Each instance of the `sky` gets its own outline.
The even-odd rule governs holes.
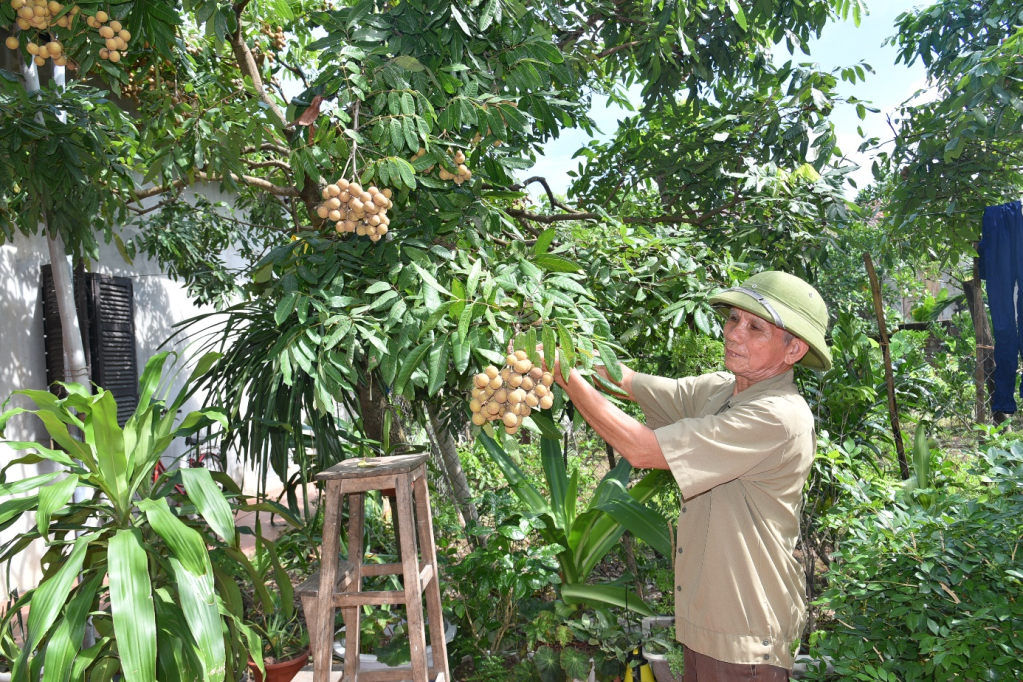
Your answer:
[[[837,107],[832,114],[841,151],[861,168],[851,176],[861,189],[872,181],[870,169],[872,158],[857,152],[861,139],[857,130],[858,125],[868,137],[878,137],[885,142],[892,137],[886,118],[903,102],[927,85],[923,66],[918,61],[910,67],[895,63],[897,51],[894,46],[882,46],[883,41],[895,33],[894,22],[898,15],[912,8],[931,4],[920,0],[867,0],[868,14],[863,16],[859,28],[851,20],[827,24],[820,38],[810,43],[810,56],[798,52],[793,58],[783,44],[775,48],[775,63],[782,64],[791,57],[800,62],[818,62],[824,71],[851,65],[864,61],[874,69],[874,74],[868,73],[866,81],[852,85],[842,82],[839,87],[840,94],[869,101],[880,113],[869,113],[863,122],[858,118],[854,106]],[[550,142],[532,170],[525,171],[523,177],[536,174],[546,177],[555,193],[565,195],[571,178],[566,173],[577,168],[580,160],[572,158],[575,152],[589,141],[589,134],[577,129],[563,131],[559,139]],[[608,107],[601,98],[595,101],[590,115],[601,131],[600,139],[609,139],[616,129],[618,120],[629,115],[627,111],[615,106]],[[544,190],[535,183],[527,189],[538,197]],[[856,190],[850,187],[847,192],[850,198],[855,196]]]

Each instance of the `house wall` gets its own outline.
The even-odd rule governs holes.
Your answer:
[[[43,236],[25,237],[20,235],[0,248],[0,401],[5,400],[15,390],[23,388],[46,390],[46,371],[44,354],[40,267],[50,261],[47,246]],[[161,348],[172,333],[174,324],[211,309],[196,307],[189,299],[183,285],[169,279],[156,262],[140,257],[131,265],[125,262],[114,244],[100,246],[100,259],[91,267],[94,272],[132,278],[134,290],[137,359],[139,373],[154,354],[167,348],[182,353],[174,369],[182,370],[177,374],[172,395],[188,376],[187,364],[191,358],[188,339],[180,338]],[[9,565],[0,565],[0,602],[5,601],[12,588],[22,591],[37,585],[40,579],[40,559],[44,551],[41,543],[36,543]],[[39,420],[29,415],[21,415],[12,419],[5,433],[7,440],[47,442],[48,437]],[[7,481],[18,480],[52,471],[53,467],[45,462],[38,465],[15,465],[7,472]],[[237,461],[229,462],[229,474],[250,492],[254,492],[255,476],[251,470],[245,470]],[[32,527],[35,519],[27,516],[0,534],[0,545]],[[180,439],[171,444],[164,458],[168,465],[186,453],[184,441]],[[0,468],[20,456],[0,443]],[[183,406],[183,413],[199,408],[206,395],[197,393]],[[215,201],[226,200],[215,187],[205,187],[202,194]],[[30,404],[16,395],[8,407]],[[228,265],[241,265],[228,253]],[[280,481],[268,481],[268,489],[272,490]]]

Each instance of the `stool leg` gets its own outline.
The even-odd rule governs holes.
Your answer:
[[[364,556],[363,538],[364,534],[364,493],[354,493],[349,495],[349,528],[348,533],[349,541],[348,564],[352,578],[346,592],[362,592],[362,568]],[[360,669],[361,627],[361,611],[359,607],[343,609],[346,637],[344,673],[346,681],[353,682],[357,679]]]
[[[401,546],[401,555],[403,568],[405,600],[410,647],[413,682],[428,682],[428,677],[423,609],[422,588],[419,578],[420,569],[414,529],[411,489],[411,477],[407,474],[401,474],[396,479],[397,514],[400,518]]]
[[[424,562],[433,566],[433,574],[430,584],[425,587],[428,617],[431,628],[431,643],[434,669],[430,672],[436,677],[437,672],[443,672],[445,682],[450,682],[450,674],[446,649],[445,631],[439,586],[439,571],[437,563],[432,523],[432,516],[425,465],[415,482],[414,493],[420,546]]]
[[[341,481],[329,481],[326,486],[325,494],[326,498],[324,520],[320,583],[318,595],[320,602],[316,611],[315,641],[311,644],[314,658],[314,682],[329,682],[332,665],[332,646],[334,635],[334,613],[333,596],[337,575],[341,514],[341,507],[343,488]]]

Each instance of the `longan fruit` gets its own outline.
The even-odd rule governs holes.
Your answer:
[[[109,26],[102,26],[99,30],[99,34],[102,38],[107,39],[113,38],[115,31]]]
[[[32,26],[25,18],[19,17],[16,21],[17,25],[21,30],[26,31]]]
[[[43,66],[47,60],[41,56],[38,55],[33,58],[34,63],[38,66]]]
[[[68,62],[67,61],[66,57],[62,56],[61,57],[54,59],[54,65],[59,66],[66,66]]]
[[[6,37],[5,43],[6,47],[11,50],[17,50],[20,45],[18,38],[12,36]]]
[[[552,374],[548,373],[544,373],[541,378],[541,383],[549,388],[554,382],[554,378]]]
[[[105,23],[109,19],[109,15],[104,11],[101,10],[96,12],[95,17],[96,21],[101,23]]]
[[[516,434],[518,430],[518,426],[515,426],[511,427],[506,427],[506,433],[509,435],[514,435]]]
[[[330,194],[328,190],[329,186],[327,187],[323,187],[325,188],[321,191],[321,195],[322,199],[326,200],[330,198]]]
[[[514,405],[521,403],[525,400],[526,392],[521,389],[515,389],[508,393],[508,402]]]
[[[503,388],[498,388],[494,393],[493,398],[499,403],[504,403],[508,402],[508,391]]]
[[[538,381],[542,378],[543,372],[542,367],[536,366],[529,371],[529,377],[534,380],[534,382]]]
[[[109,50],[104,47],[99,49],[99,55],[101,59],[108,59],[109,57]]]
[[[506,364],[510,366],[515,364],[514,363],[519,359],[517,358],[516,358],[514,354],[508,354],[505,359]]]
[[[499,403],[495,402],[488,402],[486,405],[487,412],[491,415],[497,415],[500,411],[501,407]]]
[[[361,224],[359,224],[356,228],[356,234],[359,236],[366,236],[367,232],[365,226]]]
[[[46,44],[47,50],[52,57],[58,57],[62,52],[62,45],[56,41],[52,41]]]
[[[386,196],[385,197],[382,193],[378,193],[373,196],[373,202],[377,205],[381,207],[386,207],[388,200]]]
[[[364,204],[357,198],[352,198],[348,203],[352,210],[359,212],[364,208]]]
[[[40,49],[38,45],[30,42],[26,47],[29,54],[34,55],[38,55]]]
[[[106,48],[110,51],[118,50],[119,46],[115,38],[109,38],[105,40],[105,44]]]
[[[378,233],[382,235],[386,234],[389,230],[389,229],[388,225],[381,223],[377,228]]]
[[[518,420],[517,415],[510,412],[504,414],[502,419],[506,427],[511,428],[518,426]]]
[[[341,189],[338,185],[332,184],[328,184],[324,191],[328,196],[325,198],[329,198],[338,197],[341,193]]]
[[[122,30],[122,26],[120,22],[116,20],[114,20],[109,23],[109,27],[115,32]]]
[[[328,213],[329,220],[336,222],[341,221],[342,217],[340,211],[336,210],[330,210]]]
[[[39,46],[38,52],[38,56],[44,59],[46,59],[51,56],[48,49],[47,45],[43,45]]]
[[[317,207],[316,212],[317,216],[322,219],[328,219],[329,209],[325,205],[321,205]]]
[[[499,371],[494,365],[490,365],[486,367],[485,372],[486,376],[490,379],[494,379],[495,377],[499,376]]]
[[[350,184],[348,180],[342,178],[338,180],[335,184],[343,191],[349,190]]]
[[[516,361],[513,366],[514,370],[520,374],[527,374],[531,370],[533,366],[531,362],[527,359],[521,359]]]
[[[127,42],[131,40],[131,34],[127,29],[122,29],[118,31],[118,36],[127,43]]]
[[[121,58],[120,52],[116,50],[109,50],[109,60],[115,63],[119,62]]]
[[[330,197],[325,203],[325,204],[329,210],[336,210],[340,208],[341,204],[340,200],[336,197]]]
[[[524,377],[518,373],[512,372],[509,376],[507,381],[512,388],[517,388],[523,384]]]
[[[371,215],[367,220],[371,226],[378,226],[381,222],[379,217],[376,215]]]
[[[553,396],[547,395],[540,399],[539,406],[543,409],[550,409],[553,405]]]
[[[490,387],[496,390],[500,388],[503,384],[503,379],[499,376],[498,376],[491,379],[490,383]]]
[[[514,352],[515,360],[524,360],[528,359],[528,354],[523,350],[518,350]]]
[[[473,413],[472,418],[472,422],[474,425],[481,426],[486,423],[487,419],[486,416],[481,413]]]
[[[352,196],[357,196],[361,195],[362,191],[362,186],[355,182],[351,182],[347,188]]]
[[[524,403],[530,407],[537,407],[540,399],[533,393],[527,393],[525,398]]]
[[[550,389],[546,386],[542,384],[539,384],[534,387],[534,392],[538,398],[542,398],[550,393]]]
[[[533,389],[535,384],[534,380],[528,375],[524,377],[523,376],[520,384],[522,389],[529,391]]]

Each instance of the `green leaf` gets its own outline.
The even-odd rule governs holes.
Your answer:
[[[291,292],[283,297],[278,304],[275,310],[274,317],[275,323],[279,326],[292,314],[299,297],[299,292]]]
[[[544,253],[536,255],[534,259],[537,265],[550,272],[567,273],[579,272],[582,268],[578,264],[571,260],[557,255]]]
[[[66,607],[64,615],[46,646],[46,660],[42,682],[67,682],[73,663],[81,648],[87,619],[92,608],[96,593],[102,582],[102,574],[96,574],[89,582],[79,588]]]
[[[213,480],[210,471],[204,467],[178,469],[189,498],[195,505],[201,515],[224,542],[232,546],[237,546],[237,533],[233,514],[230,505],[217,485]]]
[[[562,599],[568,604],[603,604],[627,609],[645,616],[656,616],[655,612],[640,598],[636,594],[625,588],[608,585],[564,584],[560,587]]]
[[[427,391],[429,396],[432,397],[438,392],[445,382],[446,376],[448,353],[447,336],[436,339],[431,349],[428,364],[428,384]]]
[[[478,23],[479,29],[482,31],[486,31],[490,26],[495,16],[498,4],[498,0],[487,0],[487,1],[479,18]]]
[[[365,292],[365,295],[371,295],[378,294],[391,289],[390,283],[385,281],[377,281],[368,287]]]
[[[207,573],[197,574],[187,569],[176,557],[171,557],[170,562],[178,588],[182,610],[198,649],[207,679],[216,682],[224,680],[226,669],[226,656],[221,622],[214,589],[214,578],[211,566],[207,566]]]
[[[600,341],[595,340],[594,343],[600,354],[601,360],[607,370],[610,377],[614,383],[619,384],[623,381],[623,375],[620,364],[613,350],[606,344]]]
[[[412,261],[411,265],[420,275],[427,284],[439,292],[451,297],[453,295],[436,280],[434,276],[421,267],[416,263]]]
[[[557,321],[557,325],[561,356],[560,363],[563,379],[567,382],[571,371],[575,365],[575,351],[574,342],[571,336],[561,322]]]
[[[414,371],[418,368],[423,358],[429,350],[431,346],[431,342],[425,342],[411,351],[405,359],[398,373],[393,390],[398,394],[402,393],[406,384]]]
[[[145,514],[154,531],[165,541],[172,554],[181,561],[192,574],[199,575],[212,571],[205,543],[201,535],[195,530],[186,525],[171,512],[166,497],[157,499],[144,499],[139,501],[138,506]]]
[[[61,472],[54,472],[7,483],[0,484],[0,497],[20,494],[40,487],[45,485],[59,476]],[[11,445],[11,443],[5,443]]]
[[[564,460],[561,453],[560,440],[541,438],[541,460],[550,493],[550,504],[553,516],[559,527],[567,531],[568,526],[565,511],[568,480]]]
[[[40,490],[38,497],[39,502],[36,517],[37,528],[42,536],[48,536],[50,519],[53,513],[63,508],[71,498],[78,484],[79,476],[72,474],[60,481]]]
[[[533,247],[534,255],[538,256],[546,253],[556,235],[556,231],[555,228],[548,228],[541,233]]]
[[[527,507],[534,514],[550,513],[549,505],[531,484],[528,479],[500,445],[492,438],[482,431],[478,438],[494,462],[499,467],[513,492]]]
[[[147,557],[140,531],[133,529],[120,530],[110,539],[108,548],[109,594],[113,624],[123,674],[126,682],[156,682],[156,633],[155,612]]]
[[[557,358],[556,351],[557,349],[556,334],[554,327],[547,325],[542,330],[543,360],[549,372],[552,369]]]
[[[661,515],[638,502],[628,495],[621,483],[615,481],[611,484],[621,487],[620,494],[611,499],[594,507],[605,512],[637,537],[647,543],[666,558],[671,559],[672,544],[670,531],[667,524]]]
[[[28,635],[27,650],[32,651],[37,647],[45,633],[49,631],[69,596],[81,570],[89,543],[96,538],[96,533],[88,533],[77,538],[71,551],[58,570],[35,590],[32,597],[28,620]]]
[[[533,411],[529,417],[540,431],[543,439],[560,439],[563,435],[555,422],[547,413],[547,411]]]

